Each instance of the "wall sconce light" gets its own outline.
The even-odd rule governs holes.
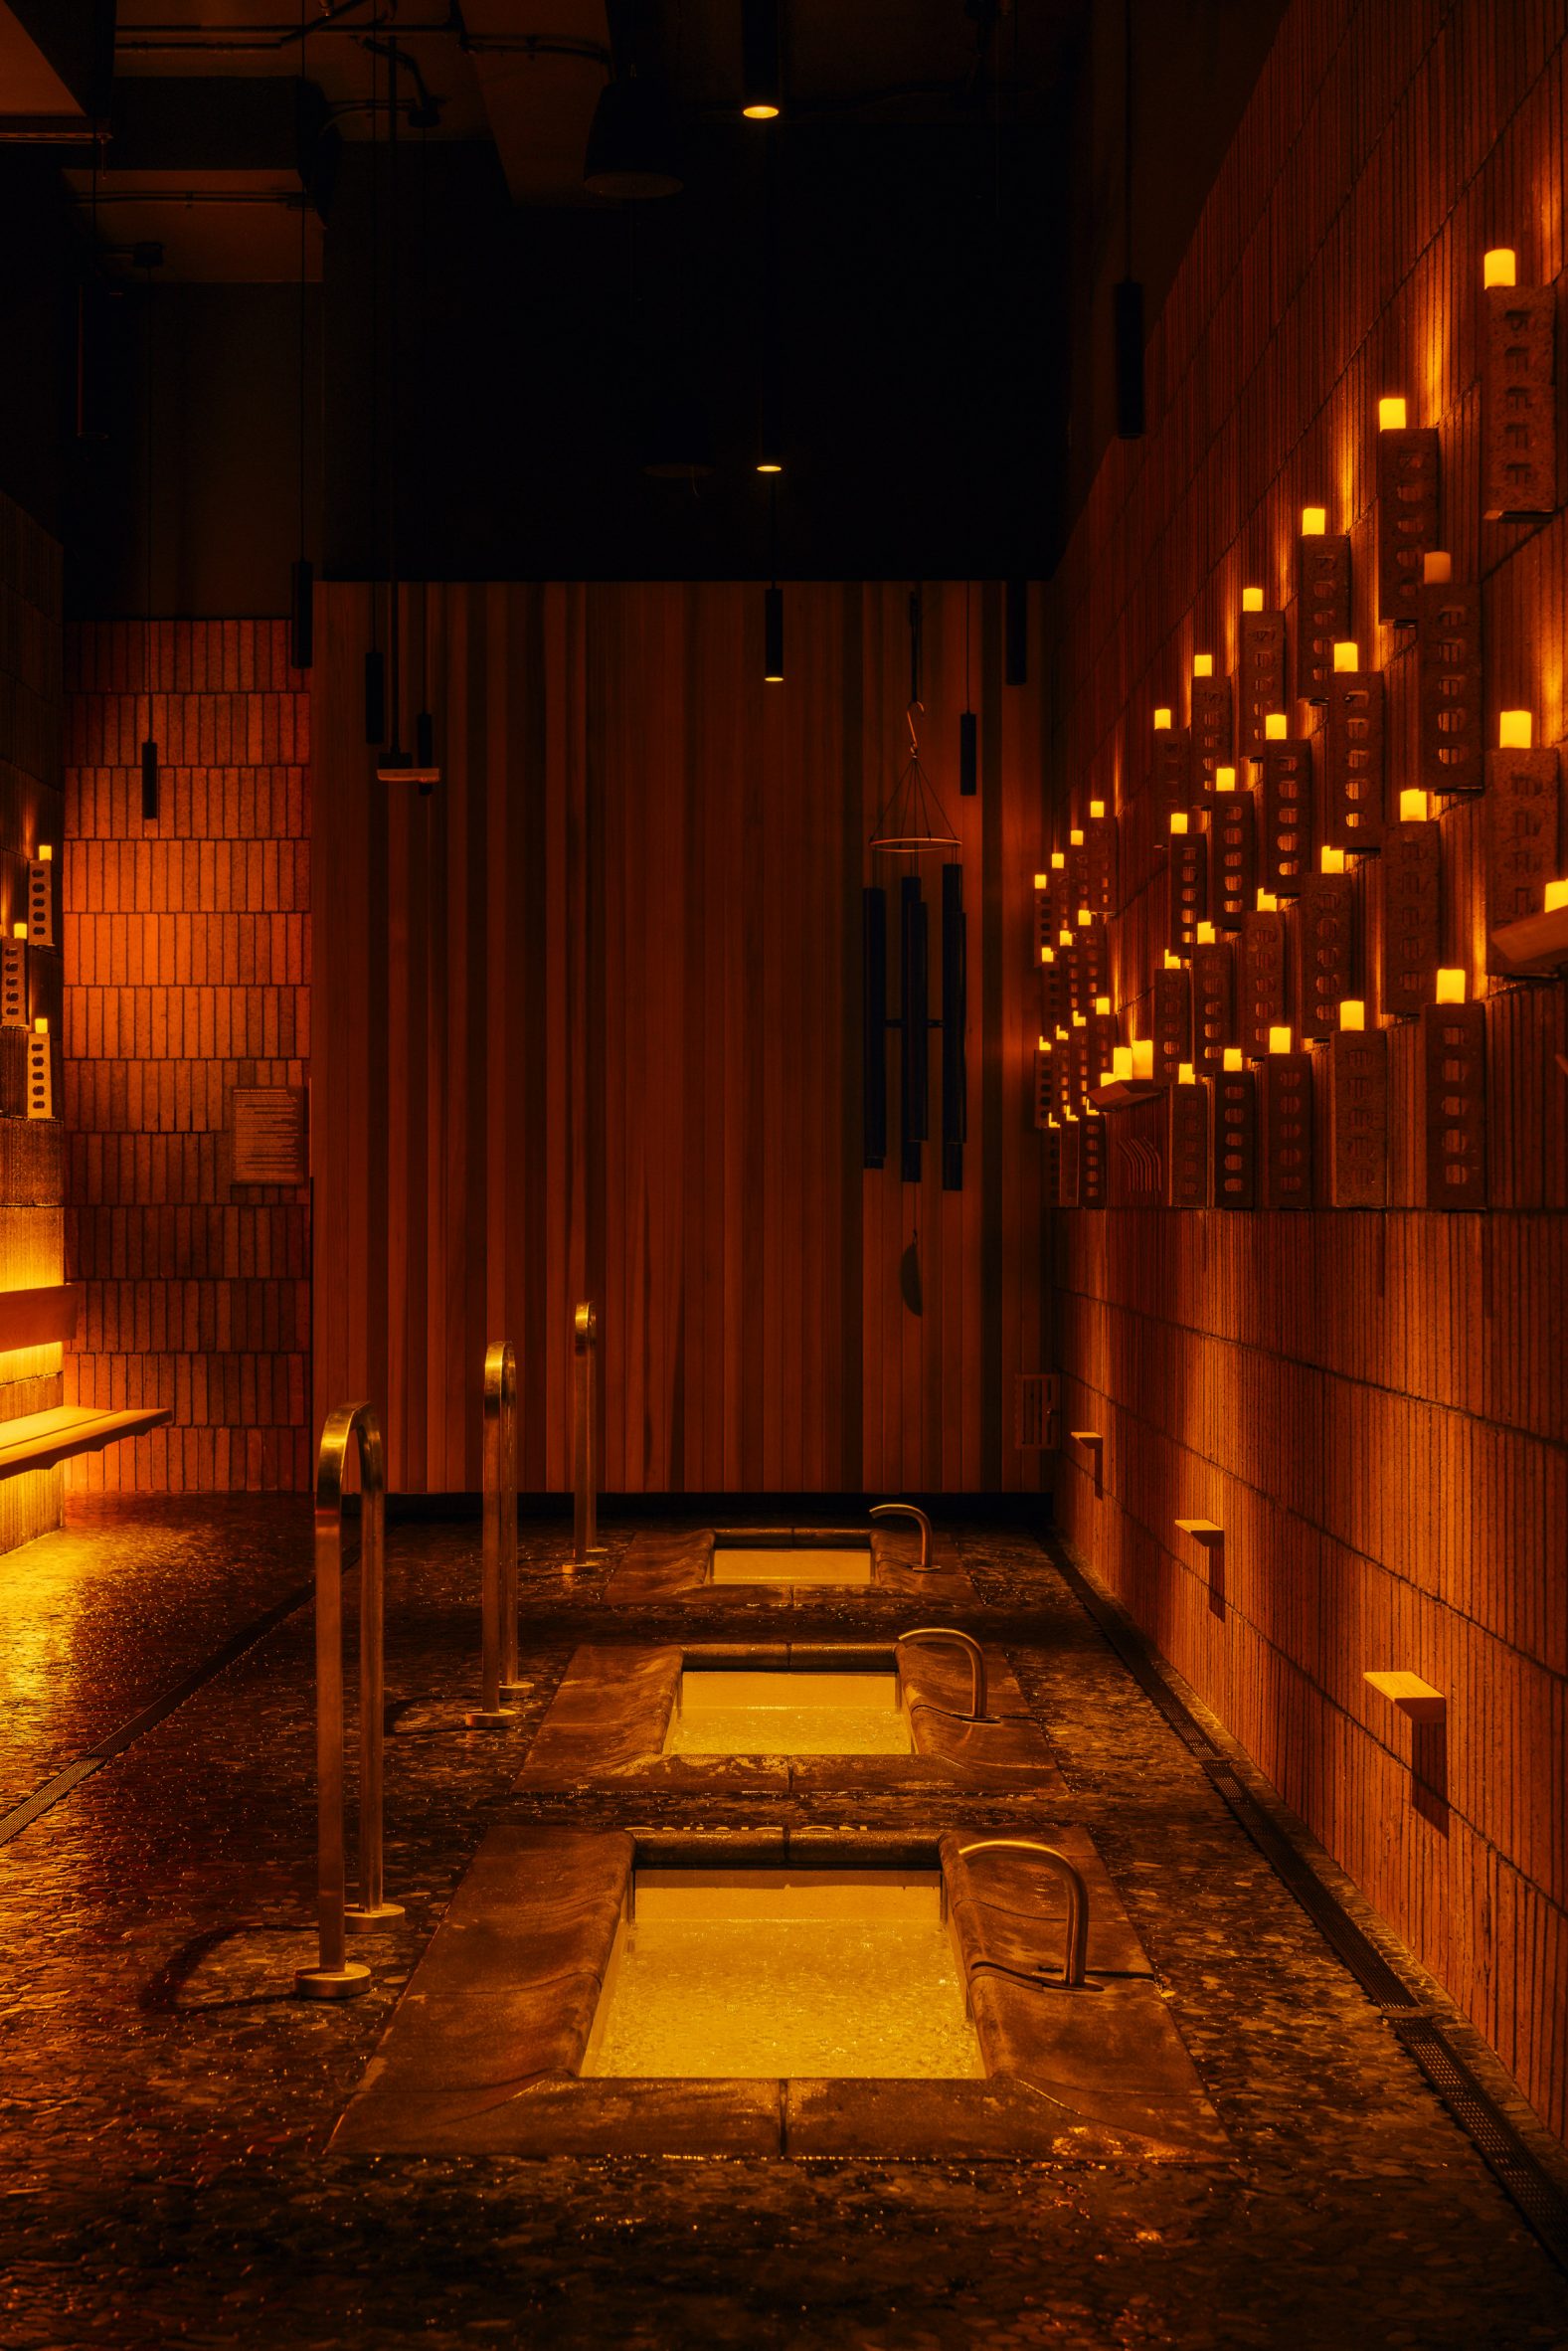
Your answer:
[[[1484,253],[1482,266],[1484,328],[1481,363],[1481,507],[1486,519],[1553,512],[1557,504],[1557,445],[1554,352],[1556,331],[1554,286],[1519,289],[1515,251],[1497,247]]]
[[[1498,749],[1529,751],[1533,746],[1533,714],[1528,710],[1503,710],[1498,713]]]

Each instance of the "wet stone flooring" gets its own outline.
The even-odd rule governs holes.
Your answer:
[[[770,1802],[733,1794],[512,1795],[509,1784],[579,1639],[671,1635],[658,1618],[600,1606],[605,1569],[569,1576],[564,1528],[524,1525],[522,1712],[503,1733],[461,1727],[476,1689],[477,1526],[403,1525],[390,1533],[386,1878],[407,1918],[354,1946],[376,1969],[370,1995],[338,2008],[293,1999],[292,1969],[313,1950],[314,1816],[311,1617],[301,1606],[0,1849],[0,2344],[13,2351],[71,2346],[718,2345],[916,2351],[947,2345],[1496,2347],[1568,2345],[1568,2289],[1466,2140],[1034,1540],[1016,1531],[957,1530],[977,1594],[1062,1766],[1068,1800],[931,1791]],[[498,1820],[704,1827],[779,1821],[941,1828],[979,1813],[999,1831],[1076,1818],[1097,1840],[1232,2143],[1231,2163],[812,2163],[784,2160],[334,2158],[324,2146],[481,1835]],[[310,1522],[303,1502],[249,1501],[161,1511],[97,1504],[68,1530],[2,1561],[0,1803],[13,1805],[308,1578]],[[802,1638],[882,1634],[886,1607],[848,1591],[813,1608]]]

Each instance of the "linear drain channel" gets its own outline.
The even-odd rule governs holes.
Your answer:
[[[1380,2009],[1402,2045],[1553,2260],[1568,2271],[1568,2198],[1452,2045],[1441,2024],[1419,2002],[1370,1939],[1292,1845],[1153,1664],[1150,1648],[1140,1632],[1053,1541],[1046,1546],[1060,1574],[1132,1677],[1191,1753],[1241,1826],[1355,1980]]]

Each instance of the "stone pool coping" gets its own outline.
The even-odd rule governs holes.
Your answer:
[[[933,1567],[919,1569],[919,1534],[874,1524],[868,1533],[872,1574],[866,1584],[773,1583],[717,1584],[709,1580],[717,1531],[711,1528],[681,1533],[639,1533],[606,1582],[601,1601],[608,1606],[660,1604],[724,1609],[759,1605],[802,1609],[851,1603],[856,1599],[918,1599],[938,1606],[974,1605],[975,1595],[956,1544],[942,1534],[933,1537]],[[848,1529],[813,1527],[749,1528],[735,1532],[746,1547],[794,1546],[817,1548],[866,1543],[868,1531],[864,1525]]]
[[[786,1794],[814,1789],[873,1790],[950,1786],[1066,1794],[1059,1769],[1003,1655],[986,1648],[987,1719],[973,1724],[955,1718],[968,1703],[969,1667],[960,1651],[934,1645],[896,1650],[890,1641],[862,1643],[692,1643],[678,1645],[586,1644],[575,1650],[513,1787],[519,1793],[634,1784],[674,1792],[730,1791]],[[704,1756],[663,1752],[680,1677],[689,1666],[701,1669],[831,1672],[898,1671],[919,1751],[908,1755],[753,1753]]]
[[[982,2160],[1025,2157],[1205,2162],[1227,2159],[1231,2150],[1099,1855],[1083,1829],[1050,1825],[990,1833],[1034,1835],[1059,1848],[1083,1872],[1090,1895],[1089,1989],[1023,1983],[1007,1971],[1045,1959],[1059,1969],[1065,1907],[1059,1885],[1025,1854],[993,1853],[964,1862],[958,1848],[988,1833],[982,1824],[924,1838],[781,1829],[705,1835],[500,1827],[490,1830],[396,2010],[388,2031],[330,2143],[333,2154],[728,2155]],[[742,2080],[586,2078],[579,2075],[634,1867],[942,1868],[955,1942],[987,2075],[984,2080]]]

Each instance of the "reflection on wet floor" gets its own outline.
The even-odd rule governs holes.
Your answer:
[[[706,1754],[907,1754],[913,1751],[908,1719],[901,1707],[898,1676],[890,1673],[728,1672],[684,1671],[665,1742],[664,1752]]]
[[[659,2078],[978,2078],[985,2074],[943,1914],[940,1873],[637,1871],[634,1918],[620,1927],[583,2073]]]

